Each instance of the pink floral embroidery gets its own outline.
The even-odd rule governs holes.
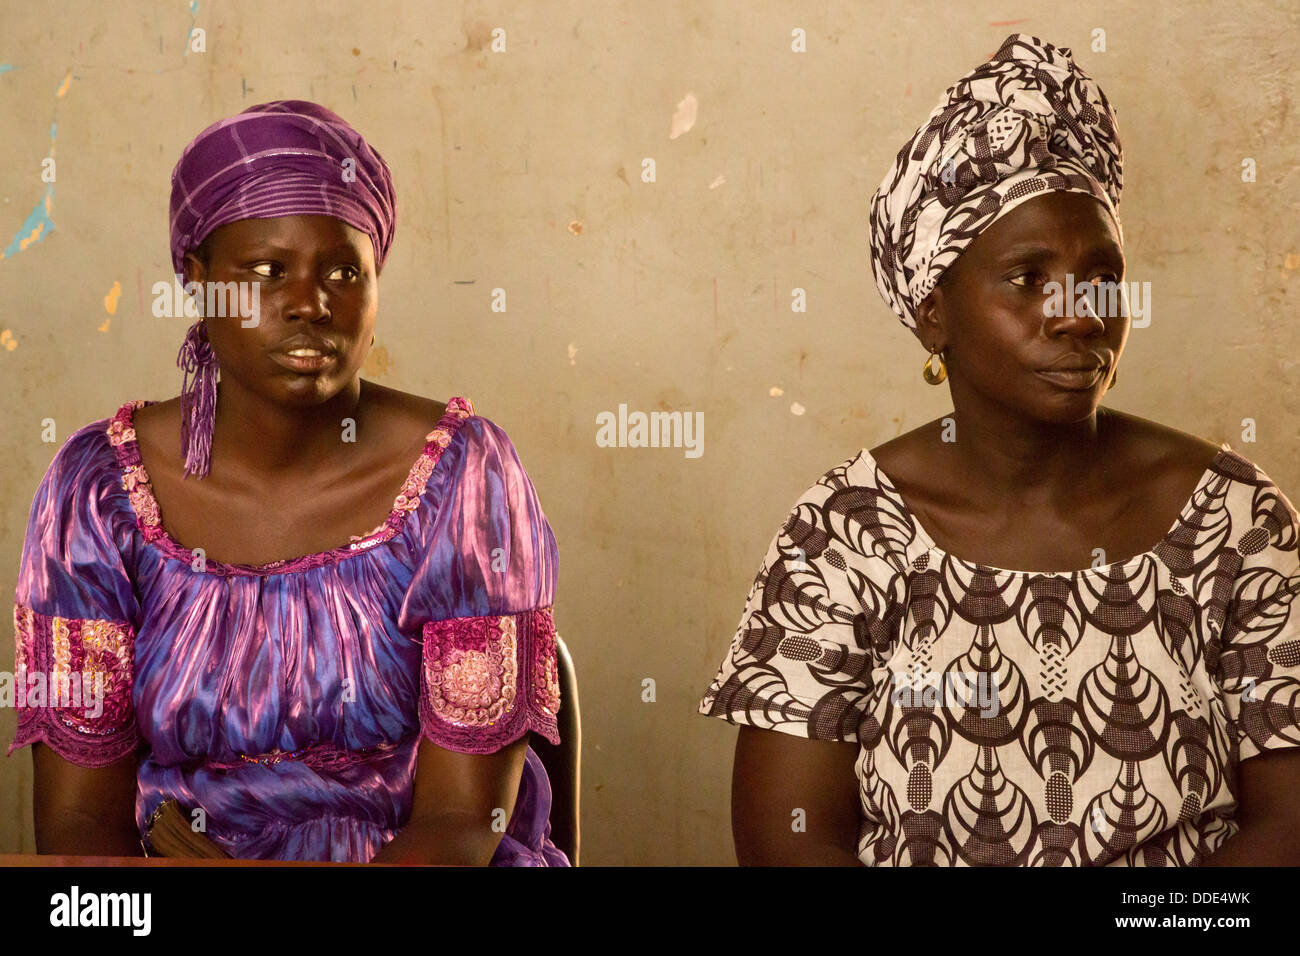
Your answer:
[[[35,639],[32,625],[31,616],[34,612],[20,604],[15,604],[14,613],[15,637],[15,675],[21,675],[34,666],[32,651]]]
[[[147,475],[141,465],[133,465],[124,471],[123,483],[132,506],[143,525],[151,529],[159,529],[161,524],[158,506],[152,494]]]
[[[439,745],[461,752],[490,753],[534,730],[558,745],[557,716],[561,702],[552,611],[548,606],[515,614],[457,618],[425,623],[423,630],[424,641],[420,716],[423,734]]]
[[[441,719],[467,726],[488,726],[495,723],[514,706],[518,658],[516,651],[517,634],[515,619],[510,616],[455,619],[431,623],[426,632],[424,666],[430,704],[434,713]]]
[[[556,633],[550,608],[537,613],[535,636],[533,643],[532,665],[534,669],[534,682],[535,704],[540,710],[553,717],[558,714],[561,701],[556,644]]]
[[[374,537],[380,534],[388,523],[388,518],[381,522],[371,531],[364,535],[350,536],[350,542],[361,542]]]
[[[256,565],[229,564],[208,559],[201,570],[221,575],[264,575],[299,572],[333,563],[388,541],[398,534],[406,516],[418,508],[430,477],[443,453],[464,420],[474,415],[473,404],[460,396],[450,399],[443,415],[433,430],[427,435],[424,449],[412,467],[387,518],[366,535],[350,537],[349,544],[328,551]],[[163,527],[159,508],[141,458],[132,416],[136,410],[155,403],[141,399],[124,403],[105,429],[122,471],[122,483],[137,518],[137,526],[146,540],[174,559],[192,564],[195,552],[172,539]]]
[[[418,504],[419,498],[426,485],[438,458],[433,453],[427,452],[417,461],[405,483],[398,498],[397,508],[404,510],[413,510]],[[433,441],[434,435],[440,435],[444,433],[440,430],[428,436],[429,443],[439,450],[447,446]],[[451,436],[447,436],[448,444]]]
[[[136,442],[136,436],[131,419],[122,417],[121,409],[110,423],[107,432],[111,444],[115,447],[130,442]],[[146,403],[142,401],[127,403],[135,408],[141,407]]]
[[[122,727],[133,717],[132,697],[134,668],[134,637],[129,626],[102,620],[78,620],[80,635],[83,672],[104,675],[102,722],[110,727]]]
[[[10,750],[40,739],[62,756],[84,766],[103,766],[131,752],[138,742],[133,703],[134,661],[134,630],[127,622],[66,618],[41,614],[21,604],[15,604],[14,616],[16,640],[15,675],[22,699],[16,701],[19,711],[19,727]]]

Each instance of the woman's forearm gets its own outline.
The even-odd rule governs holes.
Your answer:
[[[499,845],[503,834],[492,829],[491,818],[482,819],[466,814],[441,814],[410,822],[372,858],[371,863],[418,863],[442,865],[485,866],[489,864]]]
[[[1296,837],[1296,823],[1285,821],[1271,824],[1255,821],[1241,826],[1241,830],[1224,844],[1201,865],[1207,867],[1272,866],[1300,866],[1300,842]]]
[[[134,820],[127,825],[117,821],[105,821],[83,811],[65,811],[52,820],[38,820],[35,829],[37,853],[44,855],[139,857],[144,855]]]

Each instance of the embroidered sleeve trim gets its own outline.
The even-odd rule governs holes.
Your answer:
[[[43,742],[63,758],[82,767],[106,766],[132,753],[140,743],[132,699],[134,675],[134,631],[129,623],[100,620],[83,620],[41,614],[19,603],[14,610],[16,654],[13,702],[18,714],[18,729],[6,755],[33,742]]]
[[[534,730],[558,746],[557,716],[561,702],[552,607],[546,607],[509,615],[457,618],[426,623],[422,631],[423,640],[420,718],[423,735],[444,748],[467,753],[492,753]]]

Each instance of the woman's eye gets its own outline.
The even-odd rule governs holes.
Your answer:
[[[1009,281],[1013,284],[1022,287],[1027,287],[1032,284],[1030,280],[1038,278],[1038,273],[1028,272],[1012,277]],[[1018,280],[1025,280],[1023,282]]]
[[[264,262],[249,266],[249,270],[264,278],[276,278],[282,271],[278,263]],[[330,278],[334,279],[341,278],[345,280],[349,280],[359,277],[360,273],[356,267],[347,265],[338,267],[330,273]]]

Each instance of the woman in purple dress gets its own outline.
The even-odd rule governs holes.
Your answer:
[[[244,317],[208,314],[189,331],[181,362],[194,379],[170,402],[133,401],[73,434],[54,457],[33,501],[16,594],[18,729],[9,751],[34,743],[38,851],[139,856],[150,816],[164,801],[176,800],[216,852],[244,859],[432,862],[540,866],[570,864],[549,838],[550,782],[528,739],[534,731],[556,744],[559,691],[552,609],[558,554],[537,496],[506,434],[459,396],[443,404],[365,382],[358,375],[374,337],[378,276],[393,239],[394,196],[387,164],[345,121],[314,103],[278,100],[210,126],[187,147],[172,177],[172,265],[191,282],[244,284]]]

